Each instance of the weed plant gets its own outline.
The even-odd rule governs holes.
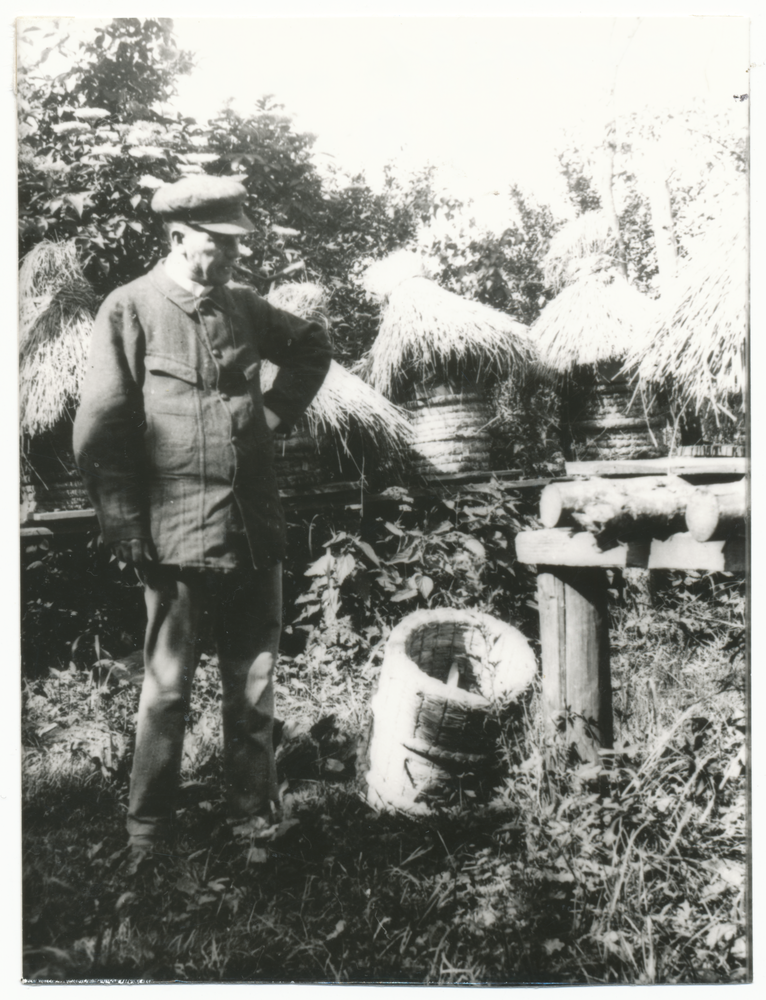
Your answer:
[[[293,633],[279,662],[277,715],[282,720],[277,758],[287,814],[300,822],[266,848],[238,841],[224,823],[220,742],[220,688],[214,656],[202,656],[190,706],[175,848],[154,867],[132,876],[126,869],[124,822],[140,676],[130,660],[92,649],[92,661],[53,662],[24,680],[24,976],[33,981],[103,978],[193,982],[486,983],[716,983],[748,980],[746,663],[744,653],[744,586],[733,577],[669,573],[649,592],[639,579],[615,580],[611,600],[615,746],[596,763],[579,761],[563,736],[541,725],[537,691],[526,702],[524,723],[506,732],[499,752],[504,778],[489,801],[464,796],[422,818],[376,812],[365,803],[364,763],[370,704],[388,628],[408,609],[437,601],[524,614],[535,603],[528,579],[506,558],[493,522],[509,499],[489,493],[454,511],[442,535],[425,532],[423,518],[401,508],[360,532],[348,524],[316,536],[300,603],[290,605]],[[486,557],[465,548],[463,534],[479,540]],[[365,573],[370,585],[369,606],[359,582]]]

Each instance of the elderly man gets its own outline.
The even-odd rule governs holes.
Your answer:
[[[319,389],[331,361],[330,345],[324,329],[272,307],[250,289],[230,284],[240,236],[255,228],[242,210],[247,191],[231,177],[187,177],[157,190],[151,206],[164,219],[171,252],[146,275],[110,293],[98,313],[74,436],[77,462],[97,512],[104,541],[122,559],[134,565],[144,585],[147,614],[144,681],[140,701],[127,824],[132,854],[139,859],[154,851],[172,832],[185,726],[204,613],[210,617],[221,673],[226,789],[232,818],[257,829],[271,825],[279,811],[272,737],[274,697],[273,677],[281,626],[281,565],[285,543],[285,526],[273,467],[274,435],[295,423]],[[280,367],[272,388],[262,395],[258,372],[264,357]]]

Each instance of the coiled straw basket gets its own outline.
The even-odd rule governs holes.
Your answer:
[[[667,414],[655,402],[646,410],[639,390],[623,372],[621,361],[598,362],[595,366],[576,366],[569,376],[564,401],[564,408],[569,439],[567,450],[574,460],[614,460],[660,457],[668,452],[663,443],[663,429],[668,420]]]
[[[422,475],[445,474],[472,471],[487,471],[490,467],[491,438],[487,428],[492,416],[491,410],[484,396],[478,391],[445,395],[434,394],[428,398],[405,403],[404,407],[409,411],[413,434],[412,445],[412,470]]]
[[[474,796],[491,788],[495,778],[498,738],[501,728],[520,710],[520,698],[530,687],[536,672],[536,659],[524,636],[516,628],[483,613],[439,609],[416,612],[406,617],[392,632],[386,647],[378,688],[372,702],[373,718],[367,777],[367,801],[376,808],[401,810],[411,813],[426,813],[432,804],[454,802],[466,794]]]

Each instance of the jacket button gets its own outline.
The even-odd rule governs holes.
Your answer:
[[[224,392],[221,392],[220,395],[221,400],[225,401],[229,401],[230,399],[230,395]]]
[[[222,351],[216,348],[212,350],[212,356],[216,359],[221,359],[223,355],[222,356]]]

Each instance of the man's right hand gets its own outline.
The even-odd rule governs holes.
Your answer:
[[[137,569],[143,569],[156,561],[153,543],[149,539],[133,538],[112,543],[111,547],[112,551],[118,560],[133,566]]]

